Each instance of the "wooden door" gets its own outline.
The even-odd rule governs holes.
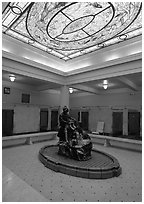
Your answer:
[[[140,112],[129,112],[128,115],[128,134],[130,135],[134,135],[139,136],[140,134]]]
[[[52,110],[51,113],[51,130],[58,130],[58,111],[56,110]]]
[[[111,123],[113,124],[112,127],[113,131],[113,135],[116,136],[123,135],[123,112],[113,112],[112,119],[113,122]]]
[[[13,118],[14,110],[2,110],[2,136],[9,136],[13,134]]]
[[[83,130],[88,130],[89,126],[89,112],[81,112],[81,121],[82,125],[81,123]]]
[[[40,114],[40,130],[41,132],[46,131],[47,131],[48,125],[48,110],[41,109]]]

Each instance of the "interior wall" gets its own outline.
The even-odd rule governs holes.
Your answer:
[[[71,96],[70,103],[71,110],[72,109],[76,109],[76,107],[82,111],[85,110],[89,111],[89,130],[94,131],[96,131],[97,127],[97,123],[100,121],[103,121],[105,125],[104,130],[105,134],[106,133],[112,134],[112,113],[115,112],[123,112],[123,135],[127,135],[128,133],[128,112],[131,111],[136,111],[140,112],[141,116],[141,122],[142,120],[142,92],[138,92],[133,94],[127,93],[112,94],[98,95],[94,95],[78,96]],[[142,126],[141,124],[141,128],[142,130]]]
[[[18,133],[23,132],[21,133],[31,132],[35,132],[39,131],[40,125],[40,114],[39,107],[34,106],[30,106],[24,105],[26,106],[19,106],[21,105],[14,107],[14,133]]]
[[[73,94],[70,95],[70,107],[72,116],[78,119],[78,112],[86,110],[89,112],[89,130],[95,131],[97,126],[98,121],[104,121],[105,125],[104,132],[112,134],[112,113],[118,111],[123,112],[123,134],[126,135],[129,133],[127,128],[128,124],[128,111],[139,111],[141,114],[141,119],[142,117],[142,93],[140,92],[133,93],[135,94],[126,93],[98,95],[87,94],[83,95]],[[39,131],[40,115],[40,108],[48,108],[50,111],[53,107],[59,110],[60,98],[60,94],[52,93],[43,93],[34,91],[30,91],[30,89],[24,90],[14,87],[10,87],[10,94],[6,94],[2,93],[3,109],[14,109],[14,133],[31,132],[35,131]],[[30,104],[25,104],[21,103],[21,97],[22,93],[26,93],[30,94]],[[142,119],[141,120],[141,127],[142,125]],[[4,88],[5,84],[3,87]],[[50,125],[49,127],[50,130]],[[50,124],[50,120],[49,123]]]
[[[40,109],[42,108],[46,108],[50,110],[54,108],[58,109],[59,107],[59,94],[47,93],[43,93],[32,91],[24,89],[19,89],[14,87],[10,87],[10,93],[11,94],[4,94],[4,91],[2,91],[2,108],[5,109],[9,109],[14,110],[13,121],[14,121],[13,126],[13,134],[24,133],[32,132],[36,132],[40,130]],[[30,104],[22,103],[21,100],[22,93],[29,94],[30,94]],[[4,87],[9,87],[4,85],[3,88],[4,90]],[[50,125],[49,128],[50,130]]]
[[[54,106],[59,106],[60,102],[60,99],[59,94],[55,93],[44,93],[36,91],[32,91],[29,89],[23,89],[22,86],[20,90],[18,86],[16,88],[11,86],[10,89],[10,94],[4,94],[4,90],[2,93],[2,98],[3,104],[22,104],[21,99],[22,93],[26,94],[30,94],[30,103],[31,105],[46,106],[51,106],[56,107]],[[10,86],[3,85],[3,90],[4,88],[4,87],[8,87]]]
[[[104,122],[104,131],[107,133],[111,133],[112,131],[112,110],[110,108],[106,107],[94,107],[96,108],[91,108],[89,111],[89,129],[92,131],[96,131],[97,129],[97,124],[99,121]]]
[[[131,106],[135,107],[143,105],[142,104],[142,92],[140,91],[141,92],[129,93],[111,93],[100,95],[93,94],[79,95],[78,94],[76,95],[71,96],[70,101],[70,103],[71,107],[96,106],[107,106],[111,107],[122,106]]]

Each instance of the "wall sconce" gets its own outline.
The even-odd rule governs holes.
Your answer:
[[[9,77],[11,82],[14,82],[16,78],[15,75],[11,74]]]
[[[69,88],[69,92],[72,93],[73,93],[74,89],[73,91],[73,88]]]
[[[108,81],[107,80],[103,80],[103,88],[106,90],[108,87]]]

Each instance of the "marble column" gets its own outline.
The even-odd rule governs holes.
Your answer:
[[[60,114],[62,111],[64,106],[67,106],[69,109],[69,87],[65,85],[61,87],[60,103]]]
[[[49,107],[48,114],[48,130],[51,130],[51,109]]]
[[[123,135],[128,135],[128,109],[126,108],[124,108],[123,113]]]
[[[79,122],[82,122],[82,110],[80,110],[79,114],[80,112],[79,118]]]

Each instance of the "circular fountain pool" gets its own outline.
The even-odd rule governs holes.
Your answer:
[[[46,167],[51,169],[55,171],[74,176],[92,179],[103,179],[115,177],[119,176],[121,174],[122,170],[118,161],[116,158],[106,153],[93,149],[92,152],[92,157],[90,160],[84,161],[78,161],[58,154],[58,145],[48,145],[50,146],[45,146],[39,150],[39,158],[40,160]]]

